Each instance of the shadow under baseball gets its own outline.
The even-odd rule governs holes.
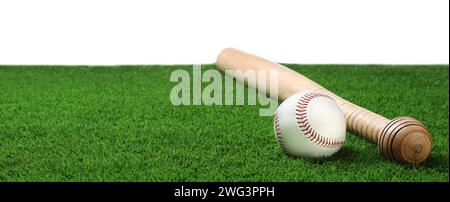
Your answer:
[[[330,157],[320,158],[305,159],[306,161],[317,164],[321,164],[326,162],[341,161],[339,162],[355,163],[359,159],[362,154],[358,151],[350,147],[343,147],[337,152],[331,156]]]

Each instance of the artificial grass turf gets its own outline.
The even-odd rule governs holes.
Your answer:
[[[353,134],[348,133],[345,145],[338,153],[329,158],[317,160],[288,157],[282,153],[274,138],[272,117],[259,117],[259,106],[172,106],[169,97],[171,88],[177,84],[169,81],[171,72],[177,69],[192,71],[191,65],[171,66],[144,66],[98,67],[0,66],[0,181],[448,181],[449,175],[448,123],[449,113],[448,104],[449,72],[448,65],[411,66],[361,65],[292,65],[286,65],[309,77],[340,96],[389,118],[405,115],[416,117],[427,126],[432,134],[433,146],[430,157],[424,164],[417,166],[408,166],[386,161],[379,154],[377,146]],[[203,69],[213,69],[215,65],[206,65]]]

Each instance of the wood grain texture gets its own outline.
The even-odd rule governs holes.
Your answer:
[[[239,70],[243,71],[250,70],[255,70],[278,71],[278,96],[280,100],[285,100],[290,96],[298,92],[309,91],[314,91],[326,94],[333,98],[339,105],[344,114],[347,129],[353,133],[357,134],[378,145],[381,154],[388,159],[405,164],[418,164],[426,160],[431,150],[431,137],[426,127],[414,118],[408,117],[401,117],[391,120],[350,102],[336,95],[310,79],[284,66],[245,52],[232,48],[226,48],[219,55],[216,62],[217,68],[222,71],[229,70]],[[246,83],[250,87],[257,88],[256,81],[251,78],[246,78],[241,75],[232,75],[240,82]],[[268,95],[271,86],[268,81],[265,88],[261,90]],[[266,80],[269,81],[269,74],[266,74]]]

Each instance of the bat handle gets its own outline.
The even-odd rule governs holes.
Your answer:
[[[400,117],[390,120],[377,114],[352,103],[336,95],[325,89],[318,89],[315,91],[326,94],[333,98],[340,105],[345,117],[347,129],[352,132],[360,135],[374,143],[378,144],[379,150],[382,155],[388,159],[396,161],[405,164],[418,164],[426,160],[430,153],[432,144],[430,134],[427,128],[422,123],[415,119],[410,117]]]

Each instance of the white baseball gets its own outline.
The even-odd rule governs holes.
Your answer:
[[[307,91],[292,95],[279,106],[274,117],[274,124],[275,134],[277,141],[285,153],[290,155],[311,158],[331,156],[341,148],[345,140],[346,129],[344,116],[338,104],[329,96],[319,93]]]

